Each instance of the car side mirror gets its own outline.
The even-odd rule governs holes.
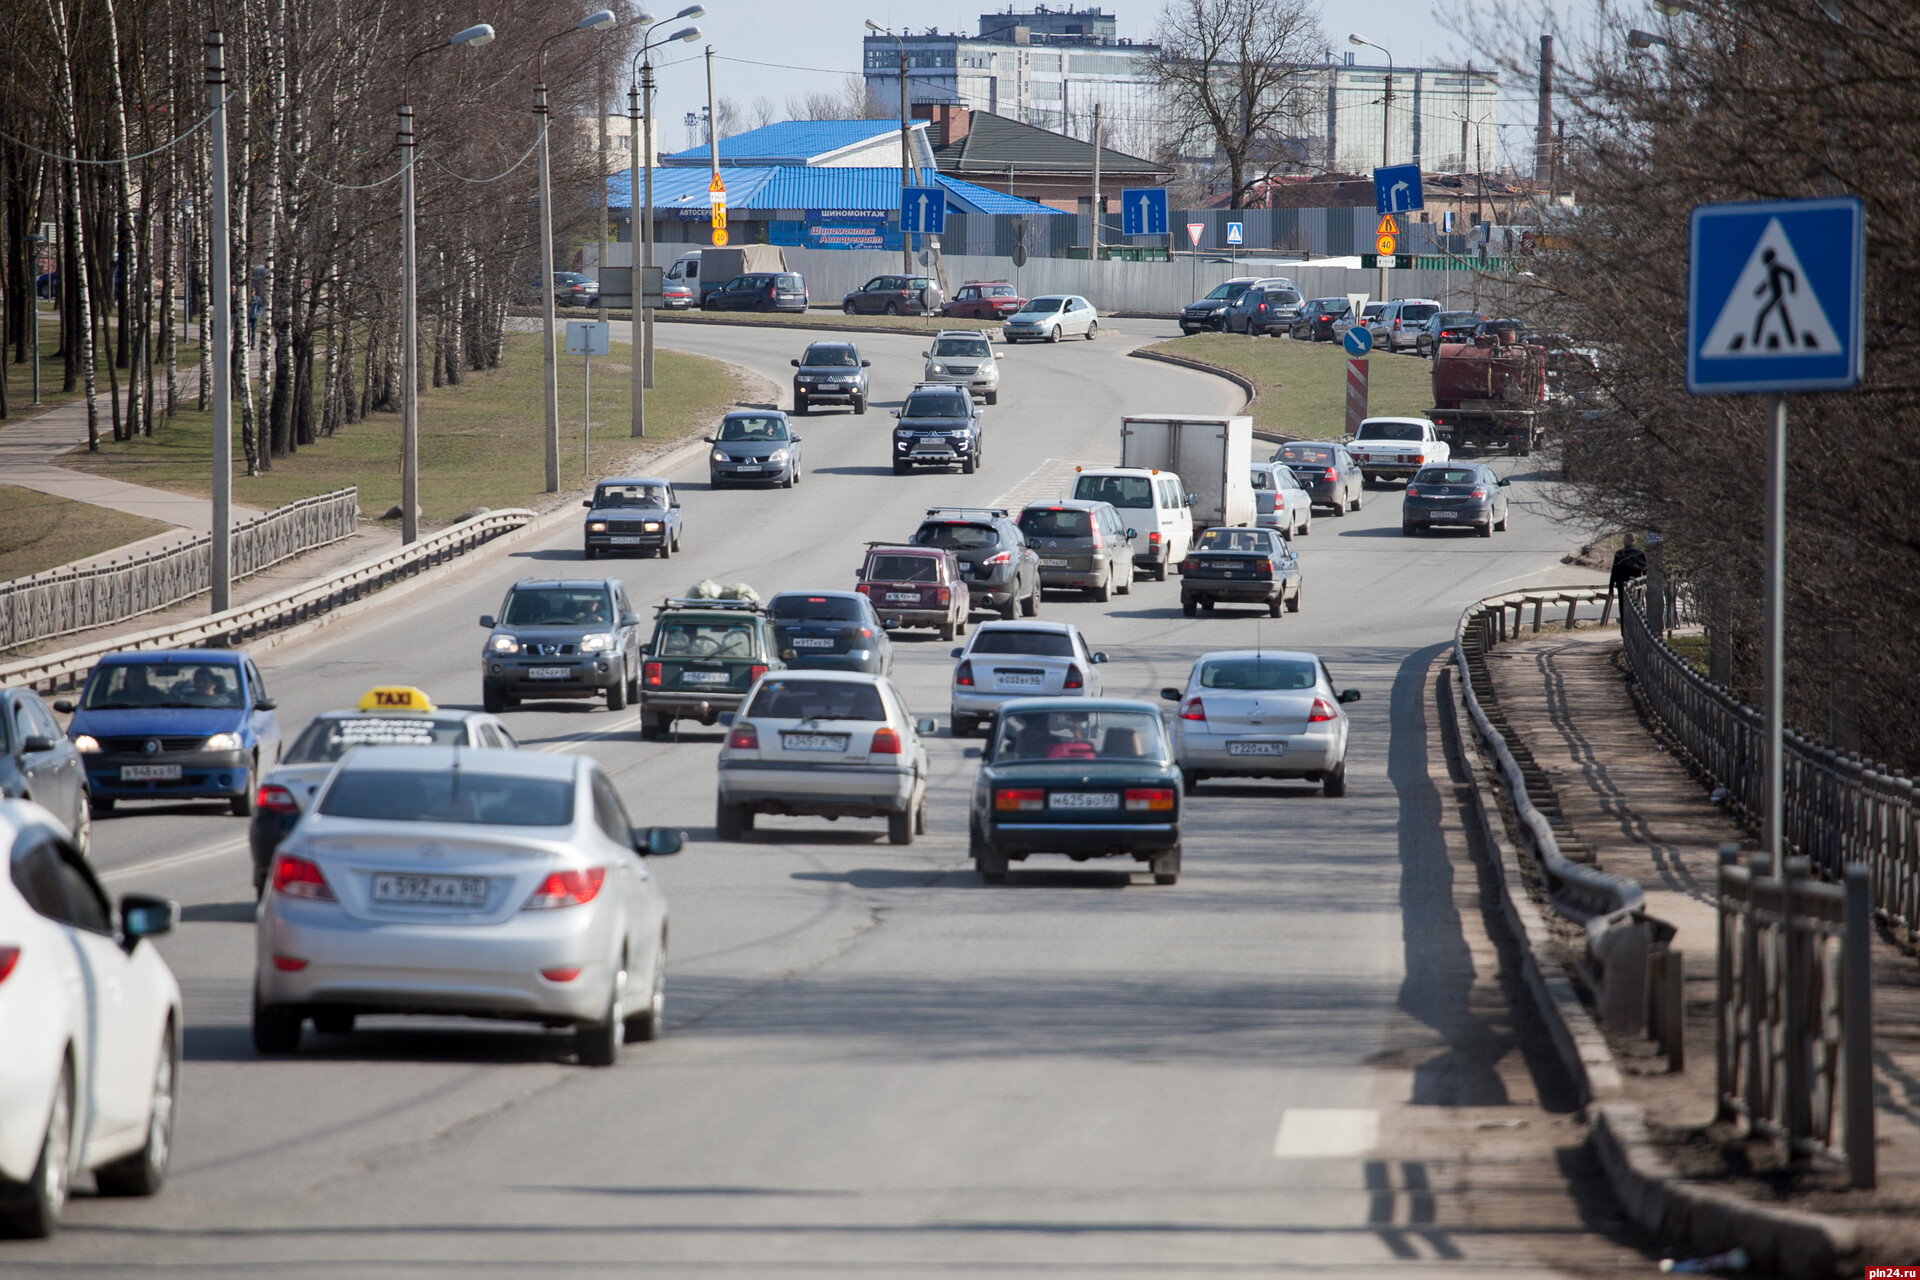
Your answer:
[[[923,350],[922,354],[924,358],[931,358],[931,352],[927,350]]]
[[[950,657],[957,659],[961,658],[965,652],[964,647],[955,647],[950,652]]]
[[[1189,491],[1185,496],[1185,505],[1189,507],[1197,505],[1198,499],[1197,493]]]
[[[993,353],[995,360],[1002,360],[1006,358],[1006,353],[1004,352],[997,351]]]
[[[1164,700],[1177,703],[1182,700],[1183,694],[1181,689],[1169,686],[1160,689],[1160,697]]]
[[[796,434],[790,436],[789,439],[790,443],[798,444],[802,442],[803,438],[802,436]]]
[[[1361,691],[1357,689],[1348,689],[1340,692],[1337,696],[1337,702],[1344,704],[1360,701],[1362,697]]]
[[[870,367],[873,362],[869,359],[862,359],[860,362],[860,367],[865,368]]]
[[[52,705],[54,710],[62,714],[70,714],[75,710],[74,703],[70,700],[63,699],[55,701]]]
[[[937,732],[937,722],[932,718],[924,717],[915,720],[915,730],[917,734],[928,735]]]
[[[1108,655],[1102,651],[1095,651],[1091,656],[1091,662],[1096,665],[1106,664],[1109,660]]]
[[[897,618],[884,618],[881,623],[883,630],[891,631],[897,629],[901,626],[901,620]]]
[[[631,843],[635,852],[644,857],[670,856],[681,852],[685,842],[685,832],[675,828],[654,826],[643,828],[633,828],[631,832]]]
[[[715,437],[711,435],[702,437],[703,442],[708,443],[715,443]]]
[[[493,629],[498,624],[494,615],[480,615],[478,622],[481,627],[488,629]]]
[[[259,697],[254,700],[254,707],[257,710],[270,711],[277,709],[277,700],[271,697]]]
[[[681,507],[681,502],[676,495],[671,501],[670,506],[676,509]]]
[[[890,411],[891,415],[897,419],[902,416],[902,411],[898,409]]]
[[[179,908],[177,902],[153,895],[141,893],[128,893],[120,900],[123,946],[130,954],[141,939],[171,932],[178,920]]]
[[[983,755],[983,749],[974,745],[963,749],[963,758],[970,759],[980,759]]]
[[[620,615],[619,624],[624,627],[629,627],[639,625],[642,620],[639,614],[632,612],[626,612]]]
[[[54,739],[43,735],[28,735],[23,738],[21,744],[22,752],[28,754],[41,753],[54,750],[56,744]]]
[[[1125,537],[1129,540],[1133,540],[1137,539],[1138,535],[1137,531],[1132,528],[1125,529]]]
[[[1503,477],[1498,480],[1498,485],[1501,487],[1505,487],[1510,486],[1512,482],[1510,477]]]
[[[796,358],[790,360],[790,365],[797,368],[800,364],[799,360]]]
[[[581,502],[582,508],[592,509],[594,505],[593,501],[590,499],[586,499]]]
[[[724,727],[731,727],[736,719],[736,713],[732,711],[724,711],[717,714],[717,720]]]

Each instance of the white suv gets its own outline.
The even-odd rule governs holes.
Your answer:
[[[944,330],[936,334],[931,348],[922,352],[927,361],[920,381],[966,386],[973,396],[981,397],[989,405],[996,405],[1000,379],[998,363],[1005,353],[994,351],[986,333],[978,330]]]

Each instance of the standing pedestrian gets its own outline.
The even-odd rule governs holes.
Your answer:
[[[1615,553],[1611,567],[1606,608],[1603,612],[1603,618],[1611,612],[1616,595],[1620,600],[1624,612],[1624,590],[1627,584],[1646,575],[1647,559],[1645,551],[1636,546],[1634,535],[1630,533],[1624,536],[1622,547]]]

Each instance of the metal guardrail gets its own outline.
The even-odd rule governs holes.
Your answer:
[[[101,655],[126,649],[235,646],[253,636],[306,621],[406,577],[453,558],[500,535],[533,522],[537,513],[527,509],[496,510],[450,527],[395,552],[372,558],[330,577],[192,622],[96,641],[75,648],[0,665],[0,685],[25,685],[44,692],[77,686]]]
[[[159,610],[210,589],[211,534],[202,534],[193,540],[120,561],[83,569],[59,569],[0,584],[0,650],[97,627]],[[349,487],[297,501],[233,526],[230,545],[234,579],[245,577],[306,551],[342,540],[353,534],[357,520],[357,487]]]
[[[1785,732],[1783,844],[1788,855],[1805,857],[1820,878],[1838,883],[1852,863],[1866,866],[1874,908],[1910,933],[1920,930],[1920,808],[1913,779],[1789,729]],[[1765,809],[1765,726],[1763,712],[1707,679],[1669,647],[1647,624],[1640,586],[1625,591],[1621,614],[1624,651],[1634,678],[1652,710],[1693,765],[1724,790],[1727,809],[1757,828]]]

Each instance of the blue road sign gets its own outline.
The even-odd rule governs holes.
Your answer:
[[[906,233],[939,234],[943,233],[946,191],[943,187],[910,187],[902,187],[901,228]]]
[[[1155,236],[1168,234],[1168,208],[1167,193],[1164,188],[1132,188],[1121,191],[1123,222],[1123,234],[1129,236]]]
[[[1376,190],[1376,211],[1383,215],[1425,208],[1419,165],[1409,164],[1389,167],[1378,167],[1373,170]]]
[[[1344,348],[1350,356],[1359,357],[1366,356],[1372,348],[1373,342],[1370,331],[1356,326],[1346,331],[1342,339]]]
[[[1226,244],[1236,246],[1243,244],[1243,223],[1235,221],[1226,223]]]
[[[1691,212],[1686,386],[1693,394],[1768,393],[1851,389],[1863,373],[1864,208],[1855,197],[1695,206]]]

